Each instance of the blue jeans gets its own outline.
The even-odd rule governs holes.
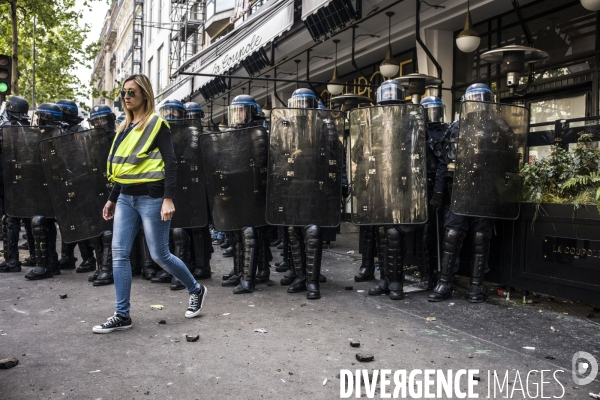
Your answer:
[[[135,196],[120,194],[117,201],[114,219],[112,246],[113,272],[116,295],[116,311],[118,315],[129,317],[132,274],[130,260],[131,250],[140,226],[143,226],[151,257],[159,266],[182,282],[190,294],[199,292],[200,287],[184,263],[169,252],[169,241],[170,221],[161,221],[162,198],[153,198],[146,195],[140,196]]]

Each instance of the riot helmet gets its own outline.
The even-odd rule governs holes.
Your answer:
[[[377,90],[377,105],[400,104],[404,103],[405,99],[404,89],[398,81],[394,80],[385,80],[380,86]]]
[[[89,122],[90,125],[95,128],[102,128],[109,132],[113,132],[116,130],[115,121],[115,116],[109,106],[102,104],[93,107],[90,113]]]
[[[326,109],[326,108],[322,102],[320,101],[318,101],[318,109]]]
[[[119,125],[124,121],[126,120],[126,115],[127,114],[123,113],[117,117],[116,120],[117,125]]]
[[[202,120],[204,116],[204,113],[202,109],[198,103],[194,102],[188,102],[184,104],[185,112],[185,118]]]
[[[445,107],[440,98],[436,96],[427,96],[422,99],[420,103],[424,108],[425,110],[427,121],[429,123],[443,123],[444,119]]]
[[[61,109],[63,116],[64,121],[71,125],[79,124],[84,119],[79,114],[79,109],[77,105],[74,101],[66,99],[61,99],[56,102],[56,105]]]
[[[295,89],[291,97],[288,101],[288,107],[293,108],[318,109],[318,101],[316,96],[312,90],[305,88]]]
[[[493,93],[487,85],[483,83],[474,83],[467,88],[465,94],[461,97],[461,102],[466,101],[491,102],[495,101],[494,100]]]
[[[60,107],[56,104],[52,103],[41,103],[37,108],[34,113],[33,125],[40,126],[48,126],[63,127],[63,112]]]
[[[185,114],[185,108],[183,104],[180,100],[166,100],[164,104],[160,107],[159,112],[162,117],[167,120],[176,119],[183,119]]]
[[[252,121],[265,120],[265,116],[261,108],[252,96],[248,95],[238,95],[233,100],[227,111],[227,119],[230,127],[232,127],[249,125]]]
[[[12,96],[6,100],[3,105],[2,116],[8,120],[14,120],[18,121],[23,122],[29,121],[28,111],[29,107],[27,100],[21,97],[17,96]]]

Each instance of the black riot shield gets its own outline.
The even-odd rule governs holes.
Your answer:
[[[199,140],[202,133],[201,121],[193,119],[184,120],[169,120],[175,155],[178,161],[177,178],[177,185],[174,202],[176,210],[171,221],[171,228],[188,228],[203,227],[208,224],[208,212],[206,196],[206,186]]]
[[[325,227],[334,227],[339,225],[341,212],[341,183],[343,150],[344,112],[319,109],[274,108],[271,112],[269,160],[266,219],[271,225],[302,226],[313,224]]]
[[[525,107],[507,104],[466,101],[461,104],[459,136],[451,204],[451,209],[455,214],[503,219],[517,219],[519,214],[523,183],[520,173],[524,160],[529,117],[529,112]]]
[[[268,137],[263,127],[252,127],[216,133],[201,135],[201,142],[202,156],[207,178],[207,194],[215,228],[219,231],[230,231],[252,226],[256,227],[266,225],[265,214],[268,155]]]
[[[47,127],[15,126],[3,126],[2,131],[2,156],[6,214],[13,217],[28,218],[37,215],[48,217],[54,217],[54,211],[45,179],[38,146],[40,140],[60,134],[60,129]]]
[[[110,149],[110,144],[105,130],[98,128],[89,130],[80,131],[46,139],[39,142],[39,149],[50,196],[63,241],[69,243],[96,237],[106,230],[112,230],[112,221],[105,221],[102,216],[102,210],[111,191],[112,185],[106,179],[106,162]]]
[[[350,126],[350,162],[348,168],[352,181],[352,222],[359,225],[415,224],[427,222],[427,186],[425,157],[426,147],[426,127],[421,106],[416,104],[402,104],[353,109],[349,114]]]

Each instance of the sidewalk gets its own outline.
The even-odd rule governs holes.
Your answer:
[[[370,297],[366,292],[375,282],[356,283],[352,280],[360,264],[358,249],[358,228],[344,223],[341,235],[323,254],[322,272],[328,279],[321,287],[322,299],[310,302],[303,294],[288,294],[278,281],[284,274],[272,271],[271,282],[261,285],[250,295],[232,295],[232,288],[220,287],[221,275],[231,269],[232,259],[222,258],[217,247],[212,259],[213,279],[201,282],[208,287],[208,296],[200,318],[184,319],[188,296],[186,292],[170,292],[168,284],[154,284],[134,276],[132,292],[132,330],[104,335],[93,334],[91,328],[113,314],[114,286],[92,287],[86,275],[68,271],[52,279],[32,282],[23,279],[29,268],[25,267],[20,274],[0,274],[0,358],[16,357],[20,362],[15,368],[0,371],[0,399],[288,399],[335,399],[340,397],[340,370],[417,369],[479,369],[480,380],[475,388],[481,399],[488,395],[488,371],[496,370],[501,379],[508,373],[510,384],[504,390],[515,391],[512,398],[525,398],[514,379],[518,373],[526,394],[526,378],[530,370],[551,370],[544,377],[544,396],[572,399],[588,399],[589,392],[600,393],[600,376],[586,386],[577,386],[571,378],[571,362],[575,351],[586,351],[600,360],[600,312],[587,305],[531,296],[535,303],[524,306],[492,294],[486,304],[472,305],[464,298],[465,282],[448,302],[432,303],[426,301],[427,293],[410,293],[403,301],[392,301],[385,297]],[[535,383],[540,384],[540,372],[530,375],[528,387],[533,399]],[[370,353],[376,359],[371,362],[357,362],[356,353]],[[185,334],[201,336],[197,342],[186,342]],[[360,348],[350,347],[350,340],[360,341]],[[558,370],[556,376],[564,387],[564,391],[551,375]],[[164,305],[162,310],[151,309],[151,305]],[[276,261],[280,259],[278,251],[273,249]],[[258,328],[266,329],[266,333],[254,332]]]

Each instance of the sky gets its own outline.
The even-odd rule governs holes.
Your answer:
[[[104,18],[109,7],[107,0],[94,1],[92,11],[89,11],[88,8],[83,6],[84,0],[76,0],[76,10],[83,10],[83,17],[81,22],[82,24],[87,23],[91,25],[91,30],[88,34],[87,39],[84,46],[89,44],[98,39],[103,27]],[[83,66],[78,66],[75,73],[84,85],[89,85],[92,71],[93,61],[88,62],[90,69],[88,69]],[[91,99],[77,99],[83,102],[91,106]]]

